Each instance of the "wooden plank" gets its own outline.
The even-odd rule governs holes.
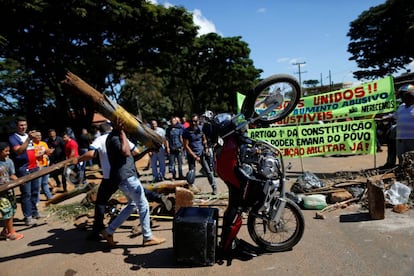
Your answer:
[[[54,171],[62,168],[66,166],[67,165],[74,163],[72,162],[77,158],[71,158],[52,165],[46,168],[32,173],[19,178],[6,184],[2,185],[0,185],[0,193],[8,190],[21,185],[25,183],[40,177],[44,175],[49,174]]]

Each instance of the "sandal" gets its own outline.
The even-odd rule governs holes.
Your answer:
[[[23,238],[24,238],[23,234],[22,234],[15,232],[13,233],[7,234],[6,237],[7,240],[19,240]]]

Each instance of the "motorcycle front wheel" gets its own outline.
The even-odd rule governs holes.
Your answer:
[[[281,216],[279,222],[265,220],[261,218],[254,212],[250,212],[248,216],[248,231],[253,241],[259,246],[265,250],[272,252],[280,252],[289,250],[299,242],[303,235],[305,226],[303,214],[300,209],[295,203],[288,199],[286,199],[286,204]]]
[[[281,120],[288,116],[294,109],[297,105],[301,96],[301,90],[298,81],[292,76],[285,74],[277,74],[266,78],[261,81],[249,92],[247,94],[242,106],[241,111],[245,116],[245,118],[255,117],[259,116],[258,122],[264,125],[268,125]],[[276,102],[278,102],[278,104],[272,111],[260,116],[261,112]]]

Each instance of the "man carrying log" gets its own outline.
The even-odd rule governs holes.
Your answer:
[[[99,127],[102,134],[94,140],[90,146],[88,151],[78,158],[78,162],[83,162],[92,159],[97,151],[98,153],[101,169],[102,169],[103,179],[99,186],[95,205],[94,220],[92,232],[88,237],[89,240],[94,240],[98,241],[101,240],[100,232],[105,229],[104,220],[105,208],[109,200],[118,188],[118,183],[110,180],[110,164],[107,153],[106,144],[107,137],[112,130],[112,126],[111,126],[109,122],[103,124]],[[155,201],[164,205],[167,211],[172,210],[172,203],[167,197],[151,191],[145,190],[145,193],[148,199]],[[144,155],[139,153],[139,152],[135,145],[128,140],[129,147],[136,160],[140,159]]]
[[[132,155],[126,134],[123,128],[123,124],[121,120],[118,120],[115,128],[108,136],[106,142],[107,153],[111,168],[110,173],[110,178],[118,183],[120,183],[119,188],[125,195],[128,199],[128,204],[108,227],[101,233],[111,246],[116,245],[112,235],[118,227],[138,208],[140,222],[141,224],[143,236],[143,246],[157,245],[165,242],[166,238],[160,238],[153,235],[150,227],[149,206],[144,190],[138,178],[133,156]]]

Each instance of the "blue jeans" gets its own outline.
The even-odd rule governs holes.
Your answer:
[[[161,147],[158,152],[152,152],[151,157],[151,165],[153,177],[154,181],[162,181],[165,177],[165,149]]]
[[[38,199],[40,195],[40,185],[41,181],[39,177],[24,184],[20,185],[21,199],[21,204],[24,217],[26,219],[35,216],[39,215],[37,207]],[[17,169],[16,176],[21,177],[39,170],[39,168],[29,170],[25,167],[21,167]]]
[[[176,179],[177,175],[176,174],[176,162],[177,160],[178,168],[178,174],[181,179],[183,176],[182,163],[182,153],[181,149],[176,151],[170,150],[169,159],[169,163],[170,171],[172,174],[174,179]]]
[[[122,181],[119,186],[119,189],[124,193],[128,200],[128,204],[112,222],[105,231],[108,233],[113,234],[117,228],[121,226],[126,219],[138,208],[140,222],[141,224],[143,236],[144,241],[148,240],[152,238],[152,234],[150,226],[149,205],[143,188],[140,181],[136,176],[132,176]]]
[[[210,184],[212,188],[216,188],[216,183],[213,170],[211,171],[207,158],[210,158],[203,152],[200,156],[201,160],[200,161],[201,165],[205,172],[206,172],[209,183]],[[196,168],[196,160],[190,155],[187,156],[189,171],[191,170],[195,170]]]
[[[45,195],[47,199],[48,200],[52,198],[53,196],[49,188],[48,182],[49,180],[49,174],[48,174],[41,177],[40,178],[41,185],[41,189]],[[44,169],[48,167],[43,167],[40,169]],[[38,198],[38,202],[40,201],[40,197]],[[40,196],[40,192],[39,195]]]

